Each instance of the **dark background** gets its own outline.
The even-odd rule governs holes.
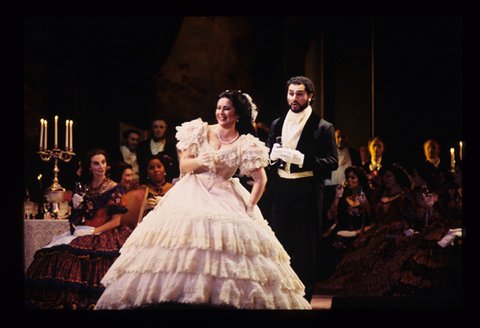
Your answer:
[[[321,114],[337,128],[347,129],[352,147],[356,148],[374,134],[384,137],[389,156],[407,166],[414,160],[423,159],[422,143],[431,138],[438,140],[448,161],[450,147],[455,147],[458,156],[458,144],[463,138],[462,64],[463,21],[461,16],[424,16],[228,17],[105,17],[25,17],[24,22],[24,118],[24,182],[34,199],[39,192],[37,176],[43,174],[43,189],[49,186],[53,177],[53,163],[42,162],[37,154],[39,141],[40,117],[49,120],[49,140],[53,143],[53,116],[59,115],[59,144],[63,146],[65,118],[74,120],[74,150],[77,155],[70,163],[60,163],[60,184],[70,190],[80,155],[89,148],[104,148],[109,151],[120,145],[120,131],[126,125],[146,131],[152,118],[160,116],[169,121],[169,140],[174,141],[175,126],[198,117],[213,123],[216,95],[226,89],[240,89],[251,94],[260,109],[259,121],[268,124],[286,110],[285,82],[293,75],[307,75],[315,81],[317,103],[314,109],[320,113],[320,95],[324,95],[324,105]],[[323,91],[319,86],[320,77],[310,72],[319,72],[318,50],[311,61],[313,43],[321,37],[323,41]],[[374,47],[374,98],[372,98],[372,39]],[[372,102],[374,110],[372,126]]]

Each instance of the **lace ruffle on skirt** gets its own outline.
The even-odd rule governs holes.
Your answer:
[[[126,309],[167,302],[229,306],[246,309],[311,309],[309,303],[303,298],[304,286],[290,266],[288,255],[275,237],[273,232],[256,207],[253,219],[245,213],[245,202],[249,194],[236,179],[231,179],[212,187],[207,191],[202,180],[194,175],[187,175],[172,189],[134,231],[121,250],[121,254],[101,282],[107,287],[97,305],[97,309]]]

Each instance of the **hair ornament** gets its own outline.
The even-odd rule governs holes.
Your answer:
[[[243,94],[247,99],[249,102],[251,106],[251,122],[254,123],[258,114],[257,107],[255,103],[253,101],[250,95],[246,93],[243,93]]]

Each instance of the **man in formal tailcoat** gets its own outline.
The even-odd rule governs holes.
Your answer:
[[[270,224],[276,236],[291,258],[291,266],[305,285],[305,299],[311,301],[316,280],[315,272],[316,266],[316,244],[320,229],[323,198],[324,181],[338,166],[338,157],[334,126],[314,113],[311,106],[314,100],[314,85],[307,77],[299,76],[290,79],[287,83],[287,100],[289,109],[287,113],[272,122],[266,146],[270,148],[269,185],[267,191],[273,199],[273,204],[270,220]]]
[[[150,130],[151,137],[148,139],[139,143],[137,150],[137,155],[140,172],[141,183],[146,183],[147,169],[148,164],[147,160],[150,156],[155,155],[166,157],[168,165],[165,168],[167,174],[166,177],[166,181],[170,182],[179,177],[180,173],[179,168],[179,164],[176,147],[175,143],[169,143],[167,139],[167,131],[168,127],[166,121],[163,119],[154,119],[151,123],[151,132]]]

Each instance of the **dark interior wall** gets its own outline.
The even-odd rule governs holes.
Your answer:
[[[372,17],[344,17],[335,20],[327,35],[327,50],[332,54],[324,65],[332,67],[332,75],[326,83],[333,84],[334,113],[332,121],[336,129],[343,129],[349,137],[349,145],[357,150],[361,143],[367,143],[371,135],[372,99],[371,95],[372,87],[372,27]]]
[[[454,146],[458,157],[458,143],[463,139],[462,62],[462,48],[463,38],[461,17],[439,17],[433,16],[415,17],[375,17],[375,134],[384,136],[391,155],[401,161],[423,158],[423,143],[430,138],[437,140],[442,148],[442,155],[449,161],[449,149]]]
[[[240,89],[250,93],[260,109],[259,121],[268,124],[286,110],[285,82],[292,76],[306,74],[305,57],[314,41],[324,32],[325,118],[349,132],[353,146],[364,140],[370,129],[367,122],[370,98],[369,78],[370,68],[370,18],[360,17],[210,17],[154,18],[145,20],[111,19],[86,20],[82,18],[41,18],[25,20],[25,131],[24,160],[26,186],[38,190],[36,178],[42,172],[44,189],[51,183],[53,164],[41,162],[38,155],[39,121],[42,116],[52,122],[54,115],[59,115],[61,123],[70,118],[74,120],[74,148],[79,156],[84,149],[95,147],[111,148],[118,145],[118,126],[121,121],[147,130],[151,118],[158,115],[171,119],[170,138],[174,136],[174,126],[186,120],[199,117],[212,122],[217,94],[226,89]],[[460,18],[444,17],[375,17],[375,132],[387,140],[389,151],[401,158],[408,158],[413,153],[421,156],[421,146],[427,138],[437,138],[447,154],[449,148],[460,141],[462,134],[461,64],[462,24]],[[77,156],[72,163],[60,163],[60,182],[67,181],[76,170]]]

